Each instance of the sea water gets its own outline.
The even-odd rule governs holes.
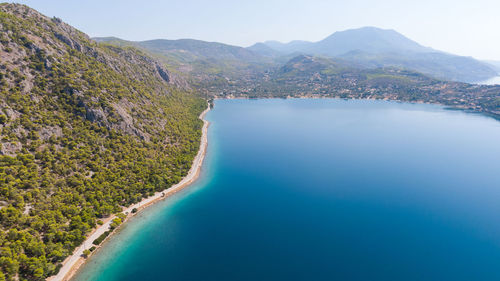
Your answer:
[[[208,154],[200,178],[194,185],[139,214],[126,224],[83,267],[74,280],[124,281],[135,280],[420,280],[500,280],[500,122],[482,115],[448,110],[440,106],[377,101],[324,99],[217,100],[214,109],[206,116],[210,122]]]

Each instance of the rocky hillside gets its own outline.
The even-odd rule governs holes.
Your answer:
[[[16,4],[0,4],[0,255],[0,280],[41,280],[57,272],[59,263],[81,243],[88,232],[104,218],[156,191],[162,190],[179,181],[187,172],[198,149],[202,123],[197,117],[206,106],[206,102],[194,94],[183,80],[173,75],[161,64],[134,48],[124,48],[93,42],[88,36],[55,18],[49,18],[25,6]]]
[[[191,83],[189,84],[198,89],[203,89],[209,87],[215,88],[244,80],[253,80],[267,69],[275,66],[274,59],[260,55],[252,51],[245,48],[214,42],[208,42],[197,40],[188,39],[172,40],[164,40],[162,39],[136,42],[132,41],[128,41],[113,37],[92,38],[99,42],[121,47],[133,47],[141,50],[160,61],[172,69],[175,69],[175,73],[183,77]]]

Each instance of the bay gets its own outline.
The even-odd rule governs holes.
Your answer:
[[[87,262],[74,280],[366,280],[500,280],[500,122],[481,115],[447,110],[439,106],[378,101],[325,99],[216,100],[215,108],[206,116],[210,122],[208,154],[200,178],[194,185],[141,213],[129,222]]]

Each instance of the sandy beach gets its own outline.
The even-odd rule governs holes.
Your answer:
[[[199,118],[203,120],[202,136],[199,150],[188,173],[180,182],[165,190],[160,192],[156,192],[154,195],[144,199],[143,200],[124,209],[122,213],[128,214],[124,221],[124,222],[133,215],[145,208],[159,201],[164,199],[188,186],[198,178],[206,152],[208,141],[207,133],[209,124],[209,122],[204,119],[205,114],[210,110],[209,106],[205,111],[202,112]],[[117,216],[113,215],[103,220],[104,223],[93,230],[82,244],[74,250],[72,254],[63,261],[62,266],[58,274],[47,278],[48,281],[63,281],[70,280],[81,266],[85,263],[86,259],[83,255],[84,250],[88,249],[93,246],[92,242],[109,229],[111,222]],[[105,240],[109,239],[115,232],[113,231]],[[137,209],[136,213],[132,213],[133,208]],[[99,246],[103,244],[103,241]]]

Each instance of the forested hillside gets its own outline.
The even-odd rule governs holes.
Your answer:
[[[185,82],[173,75],[159,63],[137,50],[95,43],[84,34],[55,18],[48,18],[25,6],[14,4],[0,4],[0,256],[0,280],[41,280],[55,273],[59,263],[83,241],[86,234],[104,218],[156,191],[162,190],[179,181],[188,171],[199,146],[202,123],[197,117],[206,108],[206,102],[191,91]]]

